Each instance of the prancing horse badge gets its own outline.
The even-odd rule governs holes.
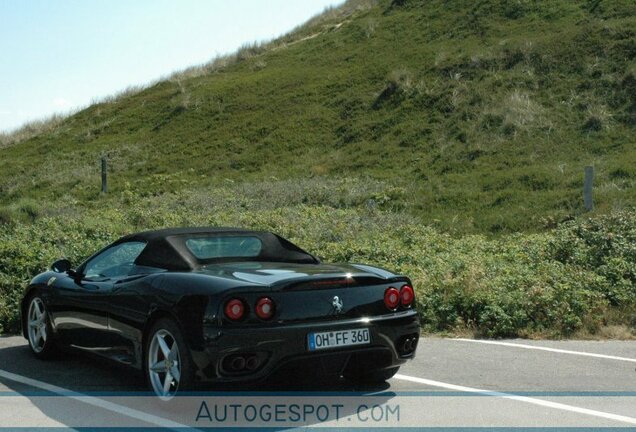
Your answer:
[[[341,299],[337,296],[334,296],[332,301],[332,305],[336,314],[340,314],[342,311],[343,307],[343,303]]]

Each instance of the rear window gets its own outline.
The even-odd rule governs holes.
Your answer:
[[[202,260],[221,258],[246,258],[259,256],[262,250],[262,242],[258,237],[250,236],[213,236],[205,237],[191,238],[185,241],[186,246],[197,259]]]

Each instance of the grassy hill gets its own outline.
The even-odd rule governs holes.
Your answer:
[[[117,237],[134,231],[167,226],[198,225],[240,226],[276,231],[329,262],[347,261],[373,263],[411,276],[417,293],[417,304],[425,331],[493,337],[595,337],[636,338],[636,141],[636,4],[631,0],[551,1],[399,0],[353,0],[314,19],[288,35],[264,45],[247,45],[235,54],[173,75],[147,88],[128,90],[66,118],[53,118],[0,137],[0,333],[18,331],[19,298],[30,277],[65,255],[75,264]],[[592,164],[596,169],[596,213],[581,218],[583,167]],[[100,194],[99,158],[109,158],[109,194]]]
[[[636,4],[631,0],[599,1],[436,1],[397,0],[390,2],[353,1],[318,18],[285,37],[263,46],[247,46],[234,56],[179,74],[140,91],[133,91],[92,106],[68,118],[2,138],[6,144],[0,151],[0,205],[11,206],[27,198],[51,200],[68,196],[80,203],[98,198],[98,160],[103,154],[110,158],[112,196],[118,196],[127,191],[152,196],[184,189],[206,189],[233,183],[341,178],[355,178],[384,183],[381,189],[370,194],[383,208],[404,210],[421,221],[457,233],[535,231],[580,214],[583,166],[597,167],[596,202],[600,213],[636,204],[634,185],[636,174]]]

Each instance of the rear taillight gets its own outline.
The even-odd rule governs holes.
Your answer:
[[[410,306],[413,303],[414,299],[414,291],[412,287],[408,285],[406,285],[401,288],[400,292],[401,304],[406,307]]]
[[[226,303],[224,311],[227,318],[231,320],[236,321],[242,319],[245,313],[245,307],[242,301],[238,299],[231,299]]]
[[[274,315],[275,307],[273,300],[267,297],[261,297],[257,302],[255,308],[255,314],[261,319],[266,320],[270,319]]]
[[[384,302],[387,308],[391,310],[396,309],[400,301],[400,294],[398,290],[394,287],[390,287],[385,291],[384,298]]]

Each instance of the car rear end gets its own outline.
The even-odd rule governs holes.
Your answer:
[[[205,351],[195,354],[200,381],[252,381],[266,378],[278,372],[288,376],[294,372],[303,375],[327,375],[352,377],[397,367],[414,357],[419,337],[419,323],[412,284],[408,278],[365,267],[341,266],[310,266],[289,268],[266,266],[262,271],[232,271],[233,277],[243,278],[253,285],[226,291],[210,302],[204,326]]]

